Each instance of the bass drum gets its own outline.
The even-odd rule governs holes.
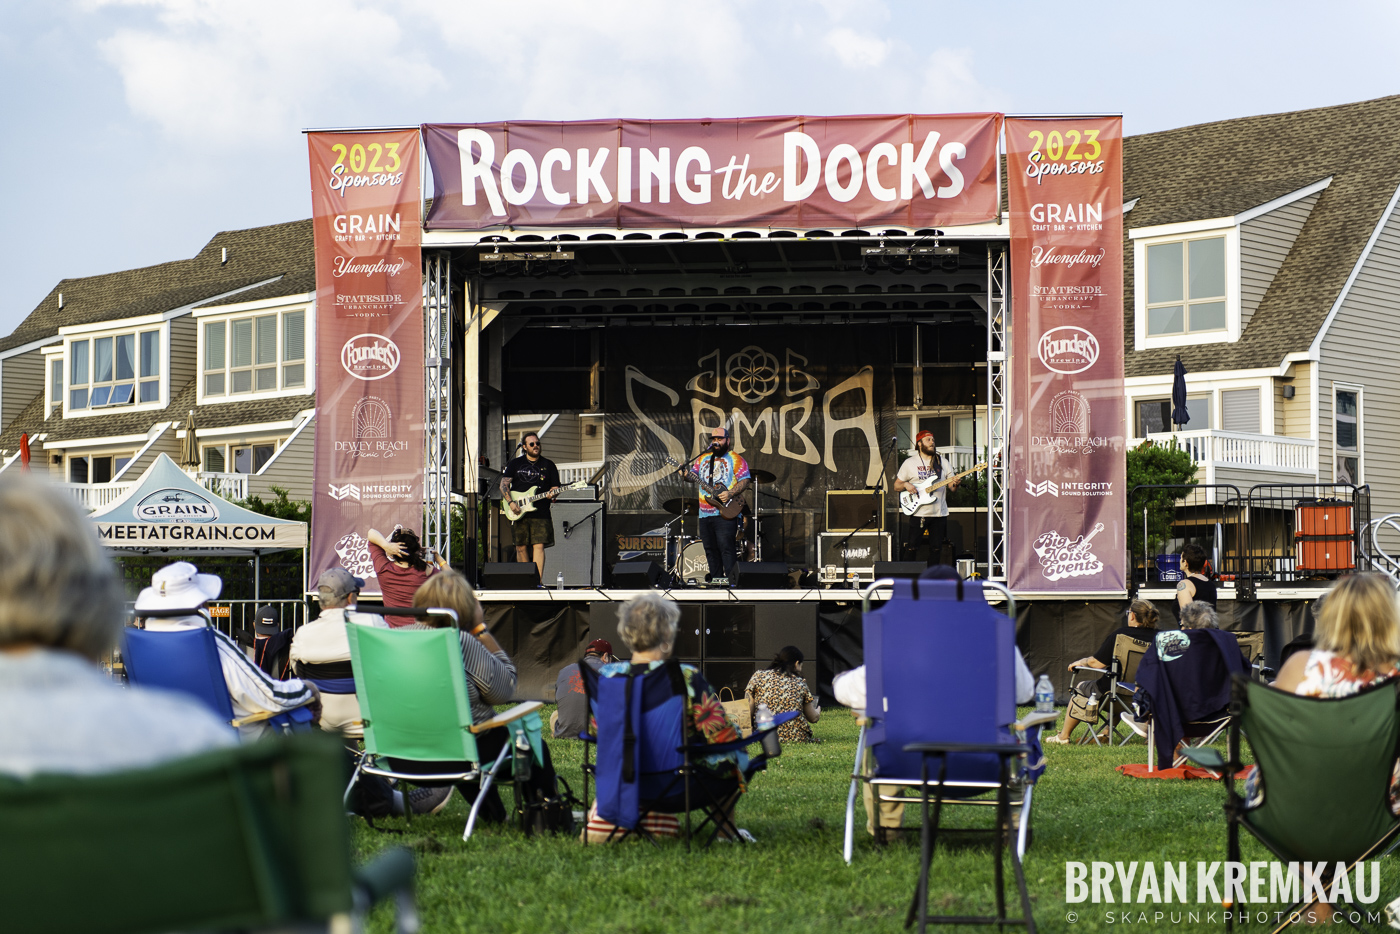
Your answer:
[[[680,577],[683,583],[705,583],[709,571],[708,562],[706,557],[703,543],[697,540],[689,543],[682,552]]]

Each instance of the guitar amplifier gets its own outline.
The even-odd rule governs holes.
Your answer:
[[[885,519],[885,499],[883,490],[833,490],[826,493],[826,531],[831,532],[849,532],[859,529],[866,531],[883,531]],[[876,514],[871,522],[872,512]]]
[[[849,581],[872,582],[875,578],[875,563],[890,561],[892,538],[890,533],[870,531],[861,531],[853,534],[833,532],[821,533],[818,543],[818,580],[822,584],[845,583]]]

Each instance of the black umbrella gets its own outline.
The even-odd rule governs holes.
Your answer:
[[[1174,365],[1172,395],[1172,411],[1171,418],[1174,432],[1177,427],[1184,426],[1189,423],[1190,418],[1187,408],[1186,370],[1179,355],[1178,355]]]

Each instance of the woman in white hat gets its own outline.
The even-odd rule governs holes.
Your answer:
[[[278,680],[261,670],[237,644],[215,628],[214,633],[224,677],[236,720],[262,713],[277,714],[308,705],[319,718],[319,692],[313,685],[298,678]],[[217,598],[221,591],[222,582],[219,576],[199,573],[194,565],[181,561],[162,568],[152,576],[152,585],[141,591],[134,607],[138,617],[145,611],[168,611],[187,610],[190,614],[176,617],[152,617],[144,619],[144,628],[150,632],[187,630],[210,625],[210,618],[203,608],[207,602]],[[264,720],[238,727],[243,739],[255,739],[271,729]]]

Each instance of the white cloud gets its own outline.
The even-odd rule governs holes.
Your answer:
[[[828,32],[825,38],[826,45],[834,51],[838,58],[845,67],[853,69],[875,68],[883,64],[889,57],[894,42],[859,33],[848,27],[839,27]]]
[[[978,79],[973,68],[974,52],[969,49],[938,48],[930,54],[923,69],[921,112],[932,113],[966,111],[997,111],[1010,109],[1008,96],[999,90],[987,87]]]
[[[342,97],[435,86],[442,81],[436,69],[399,50],[402,31],[398,22],[379,7],[348,0],[240,0],[231,4],[214,0],[95,0],[93,7],[123,8],[123,19],[145,19],[144,24],[121,27],[98,44],[103,56],[119,73],[132,112],[157,124],[168,137],[193,145],[251,146],[282,144],[312,115]]]

